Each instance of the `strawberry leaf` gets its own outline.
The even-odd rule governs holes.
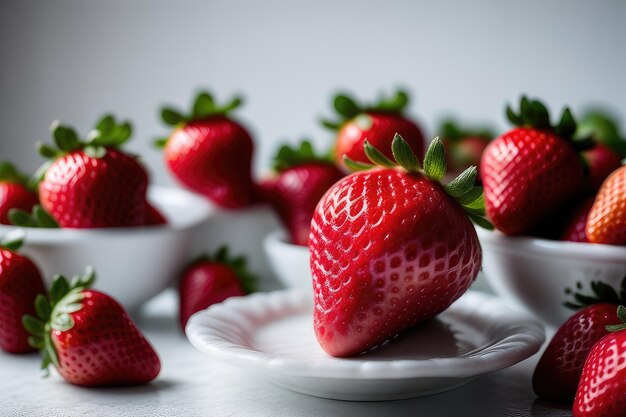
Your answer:
[[[344,123],[340,122],[333,121],[326,119],[321,119],[320,122],[322,126],[330,130],[336,131],[340,130],[343,124]]]
[[[452,196],[456,198],[462,197],[471,191],[474,186],[477,173],[477,168],[473,166],[468,168],[464,171],[456,178],[449,183],[445,185],[446,191]]]
[[[42,206],[37,204],[38,205],[33,206],[32,213],[29,213],[21,209],[13,209],[9,210],[8,215],[10,223],[17,226],[23,227],[46,228],[59,228],[58,224],[53,217],[42,208]]]
[[[411,172],[419,172],[421,169],[421,167],[417,157],[412,150],[409,145],[397,132],[394,136],[392,143],[392,153],[397,163],[408,171]]]
[[[158,149],[164,149],[166,146],[169,139],[168,137],[162,137],[154,140],[153,143],[154,147]]]
[[[289,168],[308,163],[314,163],[333,164],[333,161],[330,157],[329,153],[323,154],[317,154],[313,148],[310,140],[303,139],[297,148],[286,145],[281,146],[274,158],[273,169],[279,172],[283,171]]]
[[[391,111],[394,112],[401,113],[408,104],[409,102],[409,94],[405,90],[399,89],[395,93],[392,97],[388,99],[383,96],[374,107],[370,108],[373,110]]]
[[[80,147],[80,142],[76,133],[73,129],[67,126],[60,125],[58,121],[54,121],[51,128],[55,144],[61,150],[65,152],[70,152]]]
[[[227,246],[222,246],[213,254],[206,254],[199,257],[192,261],[189,266],[205,262],[222,264],[232,269],[238,279],[243,290],[247,294],[249,294],[256,291],[256,284],[258,280],[257,276],[250,272],[247,267],[247,261],[245,257],[241,256],[232,257],[230,254]]]
[[[112,133],[115,127],[115,119],[111,114],[107,114],[102,117],[96,124],[96,130],[102,135],[107,136]]]
[[[25,234],[23,230],[15,230],[8,233],[4,236],[0,242],[0,247],[7,249],[11,251],[17,251],[23,244],[25,238]]]
[[[161,117],[163,122],[171,126],[175,126],[185,121],[186,119],[182,114],[170,108],[163,108],[161,112]]]
[[[35,307],[38,318],[42,320],[47,320],[51,313],[51,309],[50,305],[46,296],[42,294],[38,294],[35,299]]]
[[[351,119],[361,112],[359,105],[349,96],[345,94],[339,94],[335,96],[333,104],[336,111],[345,119]]]
[[[396,164],[388,158],[386,156],[373,146],[365,139],[364,146],[364,150],[365,154],[368,158],[371,161],[375,164],[381,166],[381,167],[392,168],[396,166]]]
[[[435,137],[431,142],[424,157],[424,173],[430,178],[435,181],[441,181],[445,175],[446,169],[445,148],[439,137]]]
[[[207,92],[200,92],[197,96],[194,102],[193,107],[193,118],[201,118],[211,114],[215,109],[215,103],[213,97]]]
[[[0,162],[0,180],[3,181],[10,182],[27,186],[28,184],[28,176],[18,171],[16,167],[11,163],[6,161],[4,162]]]
[[[355,172],[360,171],[371,169],[376,167],[376,165],[361,162],[352,160],[347,155],[343,155],[343,160],[346,166],[351,170]]]

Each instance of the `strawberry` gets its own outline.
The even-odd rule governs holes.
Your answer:
[[[31,211],[34,205],[38,203],[38,199],[37,194],[30,189],[27,184],[28,180],[26,176],[18,172],[14,165],[8,162],[2,162],[0,165],[0,224],[11,224],[8,215],[10,210],[15,208],[24,210]]]
[[[159,358],[149,343],[137,328],[121,305],[111,297],[103,293],[90,289],[95,279],[95,272],[89,267],[83,276],[76,277],[70,282],[63,276],[55,276],[48,298],[42,294],[36,298],[35,303],[37,317],[30,315],[23,316],[23,325],[33,335],[29,340],[32,346],[40,350],[43,358],[42,369],[47,370],[51,363],[68,383],[87,387],[136,385],[148,383],[158,376],[161,367]]]
[[[161,212],[148,202],[146,202],[146,212],[145,225],[152,226],[160,225],[164,225],[168,223],[166,218]]]
[[[577,242],[588,242],[585,230],[587,219],[590,211],[595,199],[595,195],[590,195],[581,199],[574,207],[568,215],[565,226],[559,240]]]
[[[242,99],[237,97],[225,106],[218,106],[208,92],[201,92],[196,97],[191,115],[186,116],[169,108],[163,108],[161,115],[164,122],[174,128],[170,136],[156,141],[157,146],[164,148],[166,164],[177,179],[186,187],[205,196],[221,207],[229,209],[235,209],[247,206],[253,203],[255,198],[255,189],[251,171],[251,166],[253,151],[253,142],[250,135],[244,127],[229,116],[230,112],[241,105]]]
[[[482,187],[474,187],[476,167],[469,168],[456,179],[445,185],[438,183],[445,176],[445,149],[438,137],[429,146],[422,169],[411,147],[397,134],[392,143],[392,151],[398,166],[366,141],[364,151],[371,161],[381,167],[345,159],[347,165],[361,171],[345,177],[328,190],[317,206],[311,225],[310,247],[314,294],[314,330],[321,347],[332,356],[342,357],[355,355],[381,344],[407,329],[443,311],[467,290],[479,271],[481,263],[481,251],[475,229],[468,216],[484,226],[491,226],[481,217],[484,212]]]
[[[325,156],[316,155],[309,141],[304,140],[298,149],[293,149],[286,145],[281,147],[275,158],[274,168],[277,175],[263,182],[261,186],[264,197],[273,207],[288,230],[291,238],[291,242],[297,245],[307,246],[309,241],[310,225],[313,214],[318,202],[327,190],[343,176],[342,172],[336,167],[331,159]]]
[[[574,417],[611,417],[626,416],[626,309],[623,305],[618,307],[617,314],[621,324],[606,326],[609,333],[601,339],[594,345],[585,362],[576,395],[572,411]]]
[[[619,323],[615,315],[615,311],[620,302],[626,301],[626,277],[622,283],[621,289],[619,294],[610,286],[601,282],[592,282],[592,288],[595,292],[592,296],[574,293],[576,303],[568,302],[564,304],[571,308],[580,310],[569,318],[557,331],[540,359],[533,375],[533,389],[538,396],[551,401],[569,403],[573,401],[586,358],[595,343],[608,333],[604,326]],[[571,289],[566,292],[571,294]]]
[[[85,141],[80,141],[76,133],[71,127],[63,126],[55,122],[51,129],[57,149],[43,144],[38,145],[40,153],[51,160],[41,168],[40,175],[39,194],[42,206],[62,228],[101,228],[139,226],[145,223],[145,203],[148,180],[146,171],[136,158],[120,151],[118,147],[128,140],[131,134],[131,127],[129,123],[117,124],[112,115],[106,115],[97,123],[96,128],[89,133]]]
[[[508,107],[507,114],[510,120],[519,127],[503,134],[490,143],[482,156],[480,167],[482,177],[487,213],[497,229],[508,235],[517,235],[530,232],[540,221],[549,215],[575,194],[583,181],[584,169],[570,136],[575,132],[575,122],[569,110],[565,109],[558,125],[551,126],[548,110],[541,102],[522,97],[520,114],[516,114]]]
[[[597,195],[588,217],[586,227],[586,232],[589,242],[618,245],[626,245],[626,164],[612,173],[603,183]]]
[[[180,320],[181,326],[184,330],[188,320],[195,313],[205,309],[214,304],[219,303],[232,296],[242,296],[254,291],[254,282],[256,278],[246,268],[246,261],[244,257],[231,258],[226,247],[222,247],[212,256],[203,256],[194,261],[184,270],[179,286],[180,310]]]
[[[485,127],[479,128],[460,128],[455,120],[451,119],[447,119],[442,122],[439,130],[439,135],[442,139],[446,148],[447,164],[450,173],[457,175],[470,166],[478,166],[482,154],[489,143],[495,136],[491,130]],[[480,179],[480,171],[478,176]]]
[[[394,96],[390,98],[383,97],[376,103],[372,105],[362,105],[346,94],[337,94],[334,98],[334,107],[339,117],[339,121],[322,120],[322,124],[326,127],[337,132],[335,155],[337,165],[349,171],[349,167],[344,164],[344,155],[352,160],[365,163],[369,162],[364,152],[363,145],[366,139],[375,147],[381,150],[386,157],[392,160],[391,144],[395,134],[400,134],[407,142],[420,159],[424,156],[424,139],[421,129],[411,120],[404,115],[404,111],[409,101],[409,95],[404,91],[398,90]]]
[[[0,244],[0,317],[0,349],[12,353],[19,353],[28,352],[33,350],[28,342],[28,334],[23,327],[21,321],[23,314],[34,314],[34,301],[37,295],[45,293],[45,288],[39,270],[32,261],[16,252],[23,243],[23,233],[7,234]]]
[[[621,165],[621,156],[605,145],[600,142],[589,149],[583,151],[582,154],[583,159],[586,164],[588,171],[585,188],[591,190],[598,190],[601,185],[606,178]]]

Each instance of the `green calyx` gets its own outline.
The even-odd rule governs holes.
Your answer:
[[[41,205],[34,205],[31,213],[21,209],[10,209],[8,213],[8,217],[11,224],[22,227],[47,228],[59,228],[59,226],[55,219],[47,212],[43,208]]]
[[[599,110],[590,110],[584,114],[577,124],[577,129],[573,139],[576,141],[586,141],[590,140],[594,143],[602,143],[620,156],[626,156],[626,138],[621,135],[618,121],[611,115],[605,111]]]
[[[192,261],[191,265],[205,262],[221,264],[226,266],[233,270],[233,271],[238,278],[242,288],[246,294],[249,294],[256,291],[256,284],[258,280],[257,276],[250,272],[247,268],[247,259],[243,256],[233,256],[231,255],[227,246],[222,246],[213,254],[206,254],[199,257]]]
[[[28,187],[29,177],[21,172],[10,162],[6,161],[0,163],[0,181],[20,184],[24,186]]]
[[[15,230],[6,234],[0,241],[0,248],[6,249],[14,252],[18,250],[23,244],[25,237],[24,231],[20,230]]]
[[[328,153],[321,155],[316,153],[312,146],[311,141],[307,139],[303,139],[298,147],[292,147],[288,145],[282,145],[279,149],[273,161],[273,169],[278,172],[284,171],[289,168],[307,163],[313,163],[334,164],[330,154]]]
[[[461,127],[453,118],[448,118],[441,122],[439,130],[439,136],[445,140],[451,142],[458,142],[465,138],[474,137],[482,138],[488,141],[492,140],[495,136],[494,131],[488,127]]]
[[[425,155],[422,168],[417,157],[408,144],[400,135],[396,134],[392,142],[392,153],[396,162],[392,161],[367,141],[364,144],[365,154],[372,163],[370,164],[354,161],[344,155],[344,162],[350,169],[357,171],[375,168],[377,166],[387,168],[401,167],[410,173],[418,173],[424,175],[434,181],[441,183],[446,173],[446,162],[444,145],[437,136],[431,143]],[[457,177],[446,184],[442,184],[445,191],[461,205],[471,220],[481,227],[492,230],[493,226],[485,217],[485,204],[482,186],[475,186],[477,168],[473,166],[468,168]]]
[[[617,290],[607,284],[600,281],[593,281],[590,283],[592,294],[584,294],[579,291],[583,288],[582,284],[578,282],[575,290],[568,288],[565,289],[565,294],[572,297],[573,301],[567,301],[562,304],[566,307],[575,310],[599,303],[603,303],[626,304],[626,275],[621,283],[620,288]]]
[[[93,285],[96,276],[93,267],[87,267],[83,275],[74,277],[70,282],[62,275],[55,276],[48,296],[39,293],[35,300],[36,316],[25,315],[22,320],[24,327],[31,335],[28,340],[30,345],[39,350],[43,358],[41,368],[48,374],[49,364],[60,367],[57,353],[52,341],[51,334],[52,330],[63,331],[70,330],[75,324],[70,314],[82,310],[83,291]]]
[[[219,105],[214,99],[213,95],[206,91],[201,91],[196,96],[193,103],[191,112],[186,115],[180,111],[170,107],[163,107],[161,110],[161,119],[167,125],[175,127],[191,121],[197,120],[219,115],[225,115],[243,105],[243,98],[240,96],[235,96],[227,103],[223,105]],[[159,138],[154,141],[156,148],[163,148],[167,142],[168,138]]]
[[[510,106],[507,106],[506,111],[507,118],[516,126],[533,128],[552,131],[564,139],[571,139],[576,130],[576,122],[570,110],[566,107],[563,112],[559,121],[556,125],[552,125],[550,119],[550,115],[546,106],[541,101],[533,99],[529,99],[525,96],[522,96],[520,102],[520,109],[518,113],[515,113]]]
[[[619,305],[617,309],[617,316],[622,323],[621,324],[613,325],[609,325],[605,326],[605,329],[610,332],[614,332],[619,331],[626,330],[626,309],[623,305]]]
[[[338,120],[322,119],[321,122],[323,126],[331,130],[337,131],[348,121],[363,113],[370,112],[377,112],[396,113],[401,114],[405,109],[409,102],[409,95],[404,89],[398,89],[392,96],[386,96],[381,94],[378,101],[372,104],[361,104],[351,96],[345,93],[336,94],[333,100],[333,106],[338,116]]]

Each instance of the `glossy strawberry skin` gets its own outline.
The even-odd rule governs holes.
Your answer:
[[[333,165],[324,163],[308,163],[288,168],[281,172],[277,176],[262,183],[262,192],[265,200],[269,202],[276,211],[289,232],[292,244],[307,246],[309,241],[310,227],[312,217],[318,202],[329,188],[343,177],[342,172]]]
[[[578,204],[570,214],[565,227],[559,240],[575,242],[589,242],[585,230],[587,219],[592,206],[595,200],[595,196],[588,196],[578,203]]]
[[[180,305],[180,319],[181,327],[184,329],[190,317],[197,312],[205,309],[214,304],[219,303],[232,296],[243,296],[245,293],[236,274],[231,268],[226,265],[205,261],[200,261],[189,266],[184,272],[181,280],[179,289]]]
[[[532,128],[516,128],[493,140],[482,155],[480,169],[483,184],[487,214],[498,230],[509,235],[518,235],[531,231],[534,226],[572,196],[582,184],[584,170],[578,155],[570,144],[565,140],[553,133]]]
[[[194,191],[204,195],[221,207],[232,209],[244,207],[253,203],[255,194],[251,171],[253,144],[251,137],[243,127],[225,116],[220,115],[189,122],[178,128],[172,133],[165,147],[165,155],[166,163],[171,171],[182,184]]]
[[[38,268],[26,257],[4,248],[0,248],[0,349],[10,353],[21,353],[34,351],[27,341],[29,335],[22,325],[22,317],[26,314],[35,315],[34,301],[38,294],[45,294],[45,288]]]
[[[605,328],[606,325],[620,323],[615,314],[617,308],[616,304],[601,303],[584,308],[569,318],[557,331],[541,358],[533,375],[533,389],[537,395],[547,400],[565,403],[571,403],[574,399],[585,361],[594,344],[608,333]]]
[[[586,227],[586,233],[590,242],[597,243],[619,245],[626,245],[626,165],[613,172],[605,181],[599,190],[594,203],[589,214]]]
[[[572,411],[574,417],[617,417],[626,415],[626,330],[610,333],[597,342],[589,354],[585,363],[576,395]]]
[[[21,184],[5,181],[0,181],[0,224],[11,224],[8,218],[8,211],[14,208],[24,210],[30,213],[34,205],[38,203],[38,199],[37,195]]]
[[[391,150],[391,143],[396,133],[403,137],[417,156],[419,160],[423,159],[425,146],[423,134],[419,127],[410,120],[396,113],[368,112],[357,116],[343,125],[338,133],[335,154],[337,165],[345,168],[344,155],[355,161],[366,163],[370,162],[365,154],[363,145],[366,140],[389,158],[394,160]]]
[[[138,385],[148,383],[158,376],[161,368],[160,360],[152,347],[136,327],[123,308],[110,296],[94,290],[83,290],[83,309],[70,314],[75,325],[68,331],[52,330],[51,337],[59,359],[58,373],[67,381],[76,385],[89,387]]]
[[[608,147],[601,143],[598,143],[592,148],[582,152],[582,156],[586,163],[588,171],[585,183],[586,188],[590,190],[598,190],[605,179],[614,171],[620,167],[622,158],[616,153]]]
[[[135,159],[113,148],[107,148],[106,154],[100,158],[92,158],[80,150],[72,152],[56,160],[48,169],[39,187],[40,200],[43,207],[57,222],[62,228],[99,228],[139,226],[145,224],[145,203],[148,180],[146,171]]]
[[[340,357],[355,355],[389,340],[399,333],[443,311],[467,290],[477,275],[481,262],[481,252],[474,227],[460,206],[448,196],[439,184],[431,181],[419,174],[409,174],[393,169],[376,169],[350,175],[341,180],[327,192],[318,205],[312,220],[310,246],[314,293],[314,327],[316,336],[322,348],[330,355]]]

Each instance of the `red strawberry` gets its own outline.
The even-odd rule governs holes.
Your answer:
[[[489,128],[460,128],[454,119],[448,119],[443,121],[439,130],[439,135],[443,140],[446,150],[446,158],[449,174],[458,174],[470,166],[478,166],[482,154],[489,143],[495,136]]]
[[[184,271],[179,285],[180,311],[180,320],[181,326],[184,330],[188,320],[194,313],[203,310],[232,296],[241,296],[254,291],[254,285],[255,277],[247,271],[245,258],[241,257],[231,258],[226,247],[222,247],[212,256],[204,256],[191,263]]]
[[[576,138],[580,140],[588,141],[594,146],[582,152],[583,158],[587,165],[588,171],[585,187],[592,191],[597,190],[605,179],[616,169],[621,165],[621,160],[626,154],[626,139],[622,138],[620,134],[617,121],[611,116],[602,111],[597,110],[589,112],[577,123]]]
[[[274,167],[278,174],[261,184],[265,198],[273,207],[289,231],[292,244],[308,246],[311,219],[318,202],[327,190],[343,176],[342,172],[326,157],[315,155],[310,142],[305,140],[301,144],[299,149],[293,149],[287,146],[281,147],[275,159]]]
[[[533,377],[533,389],[538,396],[551,401],[569,403],[573,401],[582,371],[584,362],[595,343],[608,333],[604,326],[619,323],[615,315],[615,310],[626,294],[626,277],[623,282],[620,295],[611,287],[601,282],[593,282],[592,287],[595,293],[594,297],[575,293],[576,303],[565,303],[573,309],[583,308],[569,318],[557,331],[542,356],[535,370]]]
[[[34,302],[37,295],[45,293],[44,285],[39,270],[27,257],[21,255],[15,252],[22,244],[23,234],[6,236],[0,244],[0,318],[0,349],[12,353],[19,353],[28,352],[33,350],[28,342],[28,334],[22,325],[22,315],[35,313]]]
[[[365,163],[369,162],[363,150],[363,145],[366,140],[378,149],[380,149],[387,158],[394,159],[391,150],[391,143],[396,133],[403,137],[421,160],[424,154],[424,138],[420,128],[403,114],[409,100],[408,94],[402,90],[398,90],[393,98],[382,98],[375,105],[360,105],[352,98],[344,94],[337,94],[334,99],[334,107],[340,118],[339,121],[322,120],[323,126],[338,132],[335,153],[337,165],[347,168],[344,163],[344,155],[352,160]]]
[[[168,138],[158,140],[157,145],[165,148],[165,157],[166,163],[171,171],[181,183],[190,189],[204,195],[220,206],[229,209],[236,209],[252,204],[255,197],[251,169],[253,143],[250,135],[243,126],[229,117],[229,112],[238,107],[243,100],[236,98],[222,108],[216,104],[210,94],[203,92],[196,97],[191,115],[187,116],[168,108],[162,109],[162,118],[165,123],[176,127]]]
[[[569,215],[564,229],[561,235],[560,239],[564,241],[581,242],[588,242],[588,241],[585,231],[586,224],[588,216],[595,199],[595,196],[591,195],[584,198],[576,205]]]
[[[318,205],[312,220],[310,246],[314,293],[314,330],[321,347],[330,355],[341,357],[355,355],[389,340],[401,332],[441,312],[466,291],[477,275],[481,264],[481,252],[475,229],[468,216],[486,226],[490,226],[481,216],[484,212],[481,187],[474,187],[476,167],[470,168],[446,186],[439,183],[445,174],[445,149],[437,137],[427,150],[423,171],[411,147],[397,135],[392,144],[394,157],[401,167],[397,166],[367,142],[364,149],[371,161],[385,168],[378,168],[346,159],[347,166],[368,170],[347,176],[330,188]]]
[[[575,123],[568,109],[564,111],[560,122],[556,127],[551,127],[548,112],[542,103],[522,97],[521,104],[521,112],[518,116],[508,107],[507,114],[512,122],[520,126],[502,135],[491,142],[483,154],[480,167],[484,188],[486,207],[488,216],[499,230],[508,235],[516,235],[530,232],[538,223],[575,194],[582,182],[584,170],[580,159],[570,138],[575,129]]]
[[[47,369],[50,364],[54,365],[58,372],[66,381],[76,385],[89,387],[102,386],[117,386],[145,384],[156,378],[160,371],[160,361],[156,353],[129,317],[123,307],[108,295],[89,289],[95,278],[95,273],[89,268],[85,275],[73,279],[70,284],[62,275],[54,278],[49,297],[38,296],[35,304],[38,317],[30,315],[24,316],[23,322],[28,331],[33,335],[30,339],[32,345],[40,350],[43,357],[43,369]]]
[[[38,195],[28,188],[27,183],[28,179],[24,175],[20,174],[14,166],[8,162],[2,162],[0,165],[0,224],[11,224],[7,213],[12,209],[22,209],[30,212],[34,205],[38,203]]]
[[[129,123],[117,124],[112,116],[108,115],[100,120],[85,142],[81,142],[72,128],[53,123],[52,131],[58,150],[46,145],[40,145],[39,150],[42,155],[51,159],[51,163],[44,165],[45,172],[39,187],[39,193],[42,206],[56,221],[63,228],[101,228],[139,226],[145,223],[145,202],[148,179],[146,171],[136,158],[122,152],[116,148],[127,141],[131,134],[131,127]]]
[[[586,232],[589,242],[618,245],[626,245],[626,164],[615,171],[604,181],[597,195],[588,217],[586,228]]]
[[[158,225],[163,225],[167,224],[167,220],[165,216],[161,212],[148,202],[146,202],[146,214],[145,225],[153,226]]]
[[[585,362],[572,411],[574,417],[611,417],[626,416],[626,310],[625,306],[619,306],[617,314],[622,324],[606,326],[610,332],[594,345]]]

